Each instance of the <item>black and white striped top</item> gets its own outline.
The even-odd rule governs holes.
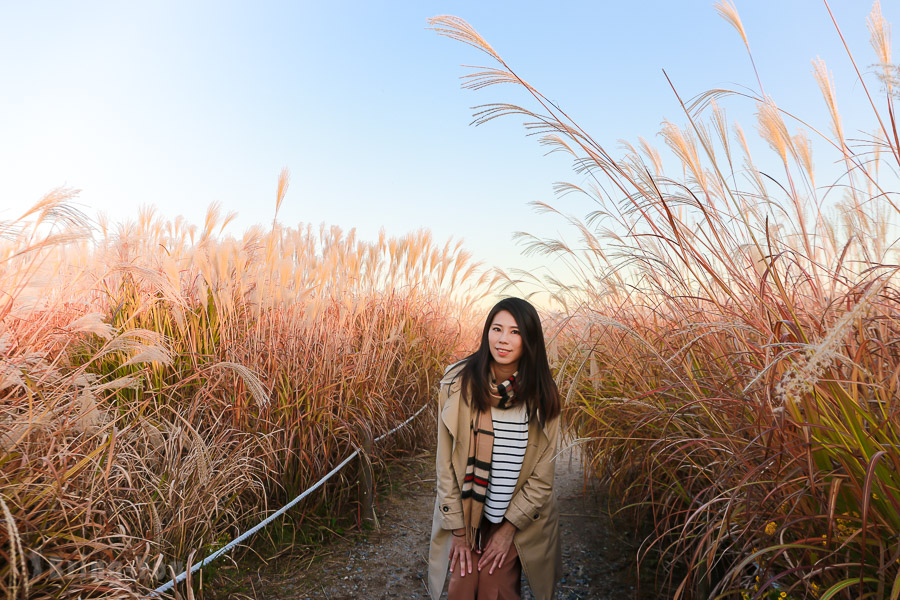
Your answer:
[[[521,468],[528,440],[528,418],[524,402],[514,407],[506,409],[492,408],[492,416],[494,435],[490,475],[487,491],[484,512],[486,518],[493,523],[501,523],[509,505]]]

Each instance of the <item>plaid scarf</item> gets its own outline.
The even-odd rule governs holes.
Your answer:
[[[491,462],[494,436],[491,411],[480,411],[476,409],[473,413],[468,457],[461,494],[466,533],[466,540],[470,548],[475,547],[490,478]],[[491,377],[491,392],[489,398],[491,405],[502,409],[511,407],[516,394],[517,371],[510,378],[499,384]]]

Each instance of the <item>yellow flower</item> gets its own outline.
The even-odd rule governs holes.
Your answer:
[[[772,535],[776,532],[777,528],[776,522],[772,521],[766,525],[765,530],[766,535]]]

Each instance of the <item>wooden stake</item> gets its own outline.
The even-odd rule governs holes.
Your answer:
[[[374,477],[371,459],[373,444],[373,438],[370,430],[364,428],[361,435],[362,443],[362,452],[360,453],[361,475],[361,517],[363,525],[367,524],[373,527],[377,528],[377,522],[374,510]]]

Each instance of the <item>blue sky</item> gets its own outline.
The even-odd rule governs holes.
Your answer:
[[[740,37],[714,12],[711,1],[584,2],[426,2],[152,2],[6,2],[0,5],[0,127],[0,219],[11,219],[51,189],[62,185],[81,189],[79,200],[89,215],[102,210],[115,220],[133,218],[141,205],[154,204],[164,216],[182,215],[200,224],[208,204],[217,201],[240,216],[229,229],[237,235],[249,224],[271,222],[277,173],[285,166],[292,172],[291,187],[279,217],[283,224],[324,223],[356,228],[363,238],[373,238],[382,225],[392,235],[427,226],[437,238],[462,237],[476,257],[495,266],[536,268],[542,261],[523,258],[510,237],[517,229],[550,236],[563,227],[561,221],[534,213],[527,202],[546,201],[579,216],[591,207],[574,196],[554,200],[551,184],[560,180],[580,181],[563,156],[548,156],[515,117],[479,127],[469,126],[472,106],[494,101],[526,102],[522,90],[507,85],[478,92],[460,90],[461,64],[487,64],[488,57],[425,29],[428,16],[450,13],[467,19],[522,76],[565,109],[598,140],[614,149],[619,139],[656,138],[661,120],[685,121],[662,73],[664,68],[685,98],[712,87],[756,84]],[[810,0],[737,2],[766,90],[780,104],[827,130],[827,115],[811,73],[810,60],[820,55],[833,71],[848,132],[873,127],[864,98],[823,3]],[[855,0],[834,0],[832,8],[862,68],[875,62],[864,23],[872,4]],[[732,101],[727,110],[751,132],[753,106]],[[881,7],[889,22],[900,16],[897,2]]]

